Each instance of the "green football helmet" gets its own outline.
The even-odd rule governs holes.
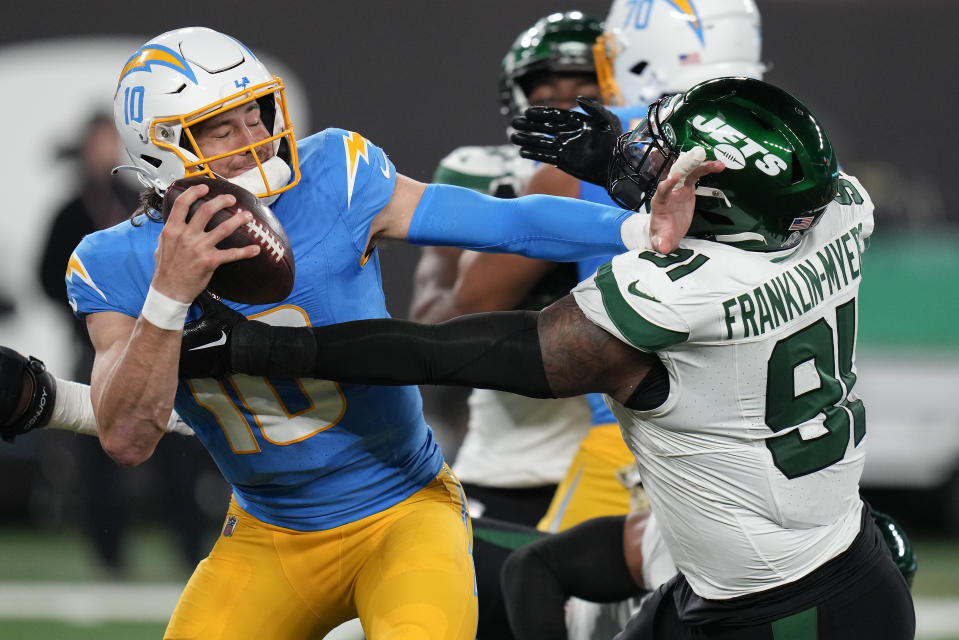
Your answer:
[[[595,74],[596,70],[592,47],[603,32],[603,27],[599,20],[580,11],[556,12],[542,18],[517,37],[502,62],[499,86],[501,113],[510,117],[521,115],[528,105],[526,81],[534,74],[546,72]]]
[[[727,167],[722,171],[699,179],[694,216],[687,236],[708,239],[755,251],[775,251],[795,246],[815,223],[838,192],[838,164],[824,127],[804,105],[788,93],[763,81],[745,78],[719,78],[700,83],[684,93],[668,96],[650,105],[647,117],[631,132],[624,134],[617,142],[609,175],[608,192],[624,207],[636,210],[646,204],[680,153],[698,146],[706,150],[706,160],[721,159]]]

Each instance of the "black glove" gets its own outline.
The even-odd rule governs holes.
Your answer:
[[[574,177],[605,187],[609,168],[616,142],[622,131],[622,125],[618,117],[607,109],[597,100],[580,96],[576,100],[586,113],[550,107],[535,106],[526,109],[525,115],[513,119],[511,125],[516,131],[510,138],[512,143],[519,146],[522,157],[554,165]]]
[[[179,368],[179,377],[194,378],[221,378],[232,373],[230,353],[230,345],[233,329],[239,323],[248,322],[243,315],[222,303],[212,293],[204,292],[193,302],[201,307],[202,314],[199,318],[185,325],[180,349]]]
[[[16,436],[45,426],[51,418],[56,396],[56,382],[54,376],[47,372],[43,362],[32,357],[25,357],[10,348],[0,346],[0,437],[9,442],[13,441]]]

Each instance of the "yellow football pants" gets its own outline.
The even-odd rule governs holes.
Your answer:
[[[273,640],[319,640],[341,623],[359,616],[368,640],[473,640],[476,631],[477,601],[472,559],[472,534],[461,487],[446,466],[432,483],[392,508],[352,523],[326,531],[302,532],[269,525],[248,514],[231,501],[224,530],[209,556],[199,564],[178,602],[164,637],[170,639],[234,640],[238,638],[269,638]]]
[[[537,525],[538,530],[553,533],[565,530],[583,521],[601,516],[622,515],[630,512],[630,494],[627,488],[617,477],[617,470],[628,465],[635,465],[635,460],[622,438],[619,424],[596,425],[585,436],[571,463],[566,475],[558,487],[547,512]]]

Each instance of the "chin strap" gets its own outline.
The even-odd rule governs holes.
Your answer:
[[[279,157],[275,156],[262,164],[263,174],[259,167],[255,167],[239,175],[229,179],[229,181],[255,194],[262,194],[288,184],[292,176],[292,171],[288,164]],[[279,194],[264,196],[257,195],[265,205],[270,205],[278,198]],[[263,172],[267,176],[264,183]]]

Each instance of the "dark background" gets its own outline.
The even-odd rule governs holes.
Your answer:
[[[440,157],[458,145],[501,143],[505,124],[497,109],[498,63],[517,34],[540,17],[555,10],[579,9],[603,18],[609,9],[609,0],[488,0],[479,2],[414,0],[294,3],[237,0],[227,3],[194,3],[188,10],[175,4],[129,4],[106,0],[82,2],[33,2],[0,21],[0,45],[76,35],[119,34],[148,38],[170,28],[202,24],[231,34],[256,51],[266,52],[290,65],[308,89],[313,127],[337,126],[361,132],[389,153],[400,172],[427,181]],[[959,142],[954,120],[959,105],[955,66],[959,53],[954,27],[959,23],[959,2],[949,0],[758,0],[764,28],[763,58],[772,68],[765,78],[795,93],[823,120],[845,167],[863,180],[877,202],[878,223],[924,228],[948,220],[954,227],[959,214],[945,204],[945,192],[952,174],[951,154]],[[392,314],[406,316],[410,277],[418,250],[396,244],[383,249],[384,277]],[[16,88],[4,87],[4,100],[17,100]]]

